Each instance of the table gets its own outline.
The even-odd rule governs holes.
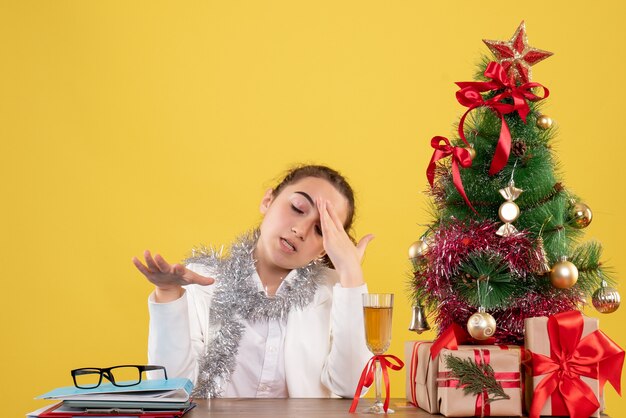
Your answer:
[[[254,398],[244,399],[240,398],[236,399],[219,398],[208,400],[202,399],[194,400],[198,405],[182,418],[256,417],[261,418],[333,418],[337,417],[348,418],[364,417],[372,418],[376,415],[360,413],[372,403],[373,399],[361,399],[357,408],[357,412],[353,414],[348,413],[352,399],[330,399],[306,398],[268,399]],[[391,399],[390,406],[396,412],[389,417],[398,418],[411,417],[416,418],[429,418],[434,416],[411,405],[404,398]]]
[[[372,418],[376,415],[359,413],[372,403],[372,399],[361,399],[356,413],[352,414],[348,413],[352,400],[348,399],[289,398],[285,399],[275,399],[247,398],[231,399],[222,398],[208,400],[202,399],[194,400],[198,405],[182,418],[256,417],[261,418],[334,418],[338,417],[347,418]],[[440,415],[432,415],[411,405],[403,398],[391,399],[390,405],[396,412],[389,418],[402,418],[406,417],[421,418],[444,417]],[[607,416],[602,414],[602,418],[610,418]]]

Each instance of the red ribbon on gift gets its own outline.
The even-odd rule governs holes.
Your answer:
[[[452,170],[453,182],[456,188],[467,204],[475,213],[477,213],[471,204],[464,190],[460,174],[459,166],[466,168],[472,166],[472,161],[469,150],[465,148],[452,146],[447,138],[440,136],[436,136],[431,139],[431,146],[435,149],[427,169],[427,178],[432,188],[434,182],[436,167],[436,162],[441,159],[451,156],[452,160],[451,166]]]
[[[494,378],[498,381],[502,388],[521,388],[520,372],[494,372]],[[485,389],[477,396],[475,406],[475,416],[490,416],[491,413],[488,393]],[[439,379],[448,379],[438,381],[438,387],[457,388],[463,388],[464,386],[460,384],[460,380],[450,379],[452,372],[441,372],[437,374]],[[475,362],[478,366],[490,363],[490,351],[487,349],[474,349]]]
[[[422,341],[414,342],[410,364],[410,384],[411,398],[411,402],[414,406],[419,407],[417,399],[416,388],[417,373],[419,361],[419,346],[426,342]]]
[[[403,368],[404,364],[399,358],[393,355],[375,355],[367,363],[361,375],[349,412],[354,413],[358,404],[363,387],[369,388],[374,381],[375,376],[376,362],[380,362],[381,366],[385,388],[386,395],[383,408],[386,413],[388,409],[390,393],[388,372],[387,368],[391,368],[393,370],[399,370]],[[397,364],[394,364],[387,359],[393,359]]]
[[[454,350],[458,350],[458,345],[468,341],[470,337],[466,330],[456,323],[452,323],[434,342],[430,349],[431,358],[435,359],[443,348]]]
[[[482,393],[477,396],[475,407],[475,416],[490,416],[491,413],[490,408],[489,399],[487,390],[483,387]],[[483,360],[486,365],[490,363],[490,354],[489,350],[482,350],[483,354],[481,357],[481,350],[474,350],[475,362],[478,366],[482,365]]]
[[[430,349],[430,354],[432,359],[435,359],[442,349],[457,350],[459,345],[465,343],[476,344],[493,345],[496,339],[492,337],[485,340],[476,340],[471,337],[465,328],[462,327],[456,323],[452,323],[433,343]],[[509,349],[505,346],[499,346],[503,349]]]
[[[530,82],[517,86],[513,78],[509,78],[502,65],[496,62],[490,62],[483,74],[492,81],[484,82],[455,82],[461,89],[455,94],[459,103],[469,108],[461,118],[458,129],[459,136],[465,143],[469,145],[464,133],[464,125],[467,115],[475,108],[486,106],[493,110],[501,120],[501,128],[500,135],[489,171],[489,175],[494,175],[504,168],[509,158],[511,146],[511,137],[509,128],[503,115],[517,111],[522,120],[526,123],[526,118],[530,109],[527,101],[538,101],[549,97],[549,89],[538,83]],[[488,91],[504,90],[486,101],[481,94]],[[530,90],[536,87],[541,87],[544,92],[544,96],[538,96]],[[505,103],[501,100],[511,98],[513,103]]]
[[[546,375],[537,386],[534,391],[529,417],[534,418],[538,417],[548,397],[552,398],[552,415],[568,415],[574,418],[582,418],[590,416],[600,407],[599,401],[586,383],[579,377],[584,376],[599,380],[600,393],[608,380],[621,396],[620,378],[624,360],[624,351],[599,329],[581,339],[584,323],[582,314],[578,311],[568,311],[549,317],[547,328],[550,345],[550,357],[532,352],[532,376]]]

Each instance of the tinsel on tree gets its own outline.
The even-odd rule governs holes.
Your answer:
[[[523,343],[524,318],[546,316],[569,310],[581,309],[591,295],[602,302],[600,310],[607,312],[617,308],[619,295],[602,281],[613,281],[601,262],[601,245],[596,242],[582,242],[583,229],[591,222],[592,213],[558,173],[555,151],[551,144],[557,133],[551,119],[541,113],[540,107],[549,94],[548,88],[531,80],[530,67],[552,54],[528,45],[523,21],[509,41],[484,41],[495,57],[483,59],[474,82],[458,82],[457,101],[467,108],[459,122],[456,138],[435,137],[430,141],[434,151],[427,173],[433,205],[434,219],[410,250],[413,267],[412,291],[416,305],[423,305],[434,319],[440,333],[455,323],[469,330],[471,335],[479,339],[491,338],[496,343]],[[471,321],[478,321],[473,330]]]

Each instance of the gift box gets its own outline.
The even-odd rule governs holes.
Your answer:
[[[405,363],[409,366],[406,372],[406,397],[408,401],[432,414],[438,413],[437,398],[437,364],[438,357],[432,359],[430,353],[430,349],[433,345],[433,341],[410,341],[405,343]]]
[[[624,355],[624,351],[598,329],[598,319],[583,316],[579,311],[569,311],[546,317],[529,318],[525,320],[525,345],[528,359],[526,363],[527,391],[531,396],[526,396],[530,417],[546,416],[599,417],[601,410],[601,396],[604,382],[609,381],[619,392],[619,386]]]
[[[406,373],[406,399],[414,405],[432,414],[439,413],[437,378],[438,377],[439,357],[442,344],[436,344],[440,347],[434,346],[435,350],[431,350],[436,343],[432,341],[409,341],[405,343],[405,363],[408,367]],[[497,346],[489,345],[457,345],[457,339],[450,339],[455,342],[452,344],[443,344],[443,346],[451,346],[455,349],[462,350],[470,350],[483,348],[493,350],[514,350],[519,353],[521,347],[517,346],[509,346],[501,345]]]
[[[510,349],[506,346],[459,346],[458,350],[443,349],[439,355],[437,379],[439,412],[443,415],[449,417],[488,416],[522,416],[523,392],[521,373],[521,351],[517,349]],[[489,365],[493,371],[491,378],[491,386],[498,388],[492,392],[486,384],[478,385],[480,392],[466,394],[464,390],[468,382],[480,382],[482,377],[487,375],[484,368]],[[463,368],[465,375],[456,373],[448,366],[447,361],[448,355],[472,366]],[[466,369],[473,369],[469,373]],[[480,377],[475,377],[478,373]]]

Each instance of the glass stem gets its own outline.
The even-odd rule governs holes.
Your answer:
[[[382,372],[381,365],[379,360],[377,360],[375,366],[375,394],[376,398],[375,400],[375,404],[378,404],[383,405],[381,393],[382,391]]]

